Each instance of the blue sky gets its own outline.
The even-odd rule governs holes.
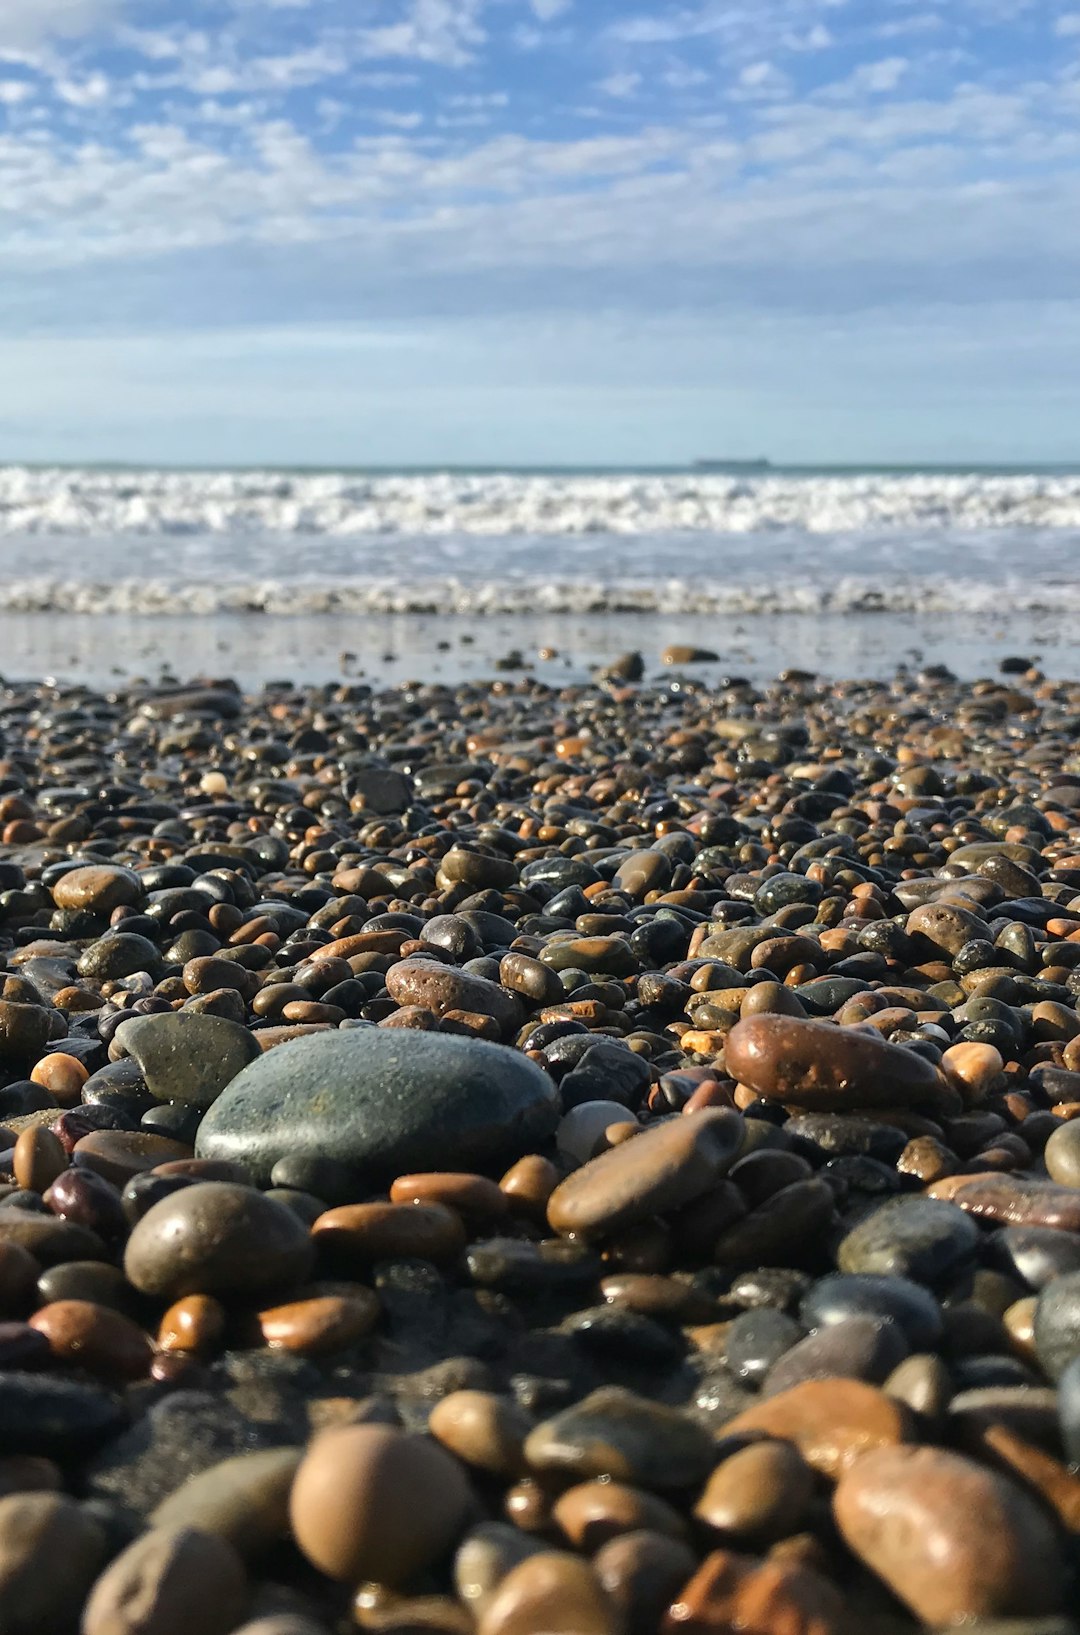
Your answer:
[[[1080,460],[1080,0],[740,0],[621,0],[0,0],[0,457],[348,463],[677,461],[707,452],[808,460]]]

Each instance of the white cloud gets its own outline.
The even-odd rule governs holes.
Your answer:
[[[472,93],[451,95],[447,100],[450,106],[467,110],[501,109],[508,106],[510,98],[507,92],[493,92],[489,93]]]
[[[594,87],[603,94],[613,99],[626,99],[635,95],[642,83],[642,75],[633,71],[613,74],[596,82]]]
[[[1056,19],[1054,26],[1054,34],[1060,38],[1080,36],[1080,13],[1068,13],[1060,16]]]
[[[0,53],[10,47],[20,50],[36,47],[54,38],[63,39],[75,38],[117,21],[122,12],[122,0],[3,0],[0,4]]]
[[[790,82],[787,75],[772,62],[765,60],[760,60],[749,64],[742,69],[738,77],[738,95],[750,97],[777,97],[785,95],[790,90]]]
[[[373,112],[370,117],[377,123],[389,129],[408,131],[416,130],[425,122],[422,114],[418,112],[398,112],[390,110],[379,110]]]
[[[573,4],[573,0],[530,0],[531,10],[541,22],[548,22],[563,14]]]
[[[109,99],[111,87],[108,78],[100,72],[96,72],[79,81],[66,79],[58,79],[54,85],[55,94],[64,102],[73,107],[86,109],[103,106]]]
[[[486,0],[412,0],[406,17],[397,23],[368,28],[361,32],[359,46],[362,55],[375,58],[402,57],[453,68],[466,66],[474,60],[477,52],[486,40],[486,33],[479,20]]]
[[[711,76],[702,69],[677,62],[660,76],[663,84],[676,91],[692,89],[709,83]]]
[[[873,94],[885,94],[896,89],[910,67],[908,60],[902,57],[894,57],[861,65],[850,78],[848,85],[857,92],[864,91]]]
[[[27,81],[17,80],[5,80],[0,82],[0,104],[9,107],[15,107],[31,99],[35,94],[34,86]]]

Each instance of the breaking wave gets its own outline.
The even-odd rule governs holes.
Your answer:
[[[650,474],[430,473],[375,475],[277,471],[205,472],[8,467],[0,467],[0,536],[318,536],[347,539],[368,536],[510,535],[553,536],[706,532],[741,534],[793,528],[817,535],[883,529],[1080,529],[1080,474],[880,473],[828,474],[732,474],[700,472]]]

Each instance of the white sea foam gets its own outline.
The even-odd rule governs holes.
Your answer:
[[[0,466],[0,536],[270,535],[327,537],[477,535],[541,536],[665,534],[683,532],[749,533],[793,528],[816,535],[883,529],[1080,529],[1080,474],[872,473],[845,475],[682,473],[654,474],[569,474],[459,473],[364,475],[341,473],[131,471],[26,468]]]
[[[1080,614],[1080,584],[1028,583],[939,578],[931,580],[848,577],[826,584],[794,580],[707,585],[676,579],[620,584],[591,579],[483,580],[472,583],[451,578],[409,583],[387,578],[329,582],[278,579],[185,582],[174,579],[122,579],[111,582],[78,579],[22,578],[0,583],[0,612],[146,616],[246,613],[277,616],[412,614],[506,615],[615,613],[700,614],[723,616],[893,613]]]

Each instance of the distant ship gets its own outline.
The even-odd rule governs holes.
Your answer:
[[[702,470],[742,472],[759,472],[773,469],[769,459],[763,457],[754,459],[733,459],[703,458],[693,461],[694,468]]]

